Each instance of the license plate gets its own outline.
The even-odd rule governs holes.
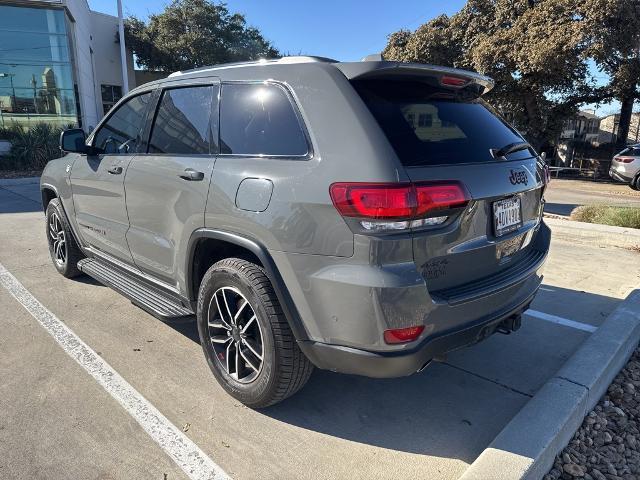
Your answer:
[[[517,196],[493,202],[494,227],[495,235],[499,237],[505,234],[516,230],[522,226],[521,209],[521,198]]]

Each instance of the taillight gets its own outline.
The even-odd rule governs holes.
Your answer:
[[[342,216],[358,218],[362,227],[366,230],[400,230],[428,225],[437,225],[443,223],[448,217],[449,210],[461,208],[467,205],[470,197],[461,182],[448,182],[412,183],[333,183],[330,188],[330,195],[335,207]]]
[[[469,83],[469,80],[464,78],[449,76],[442,76],[440,80],[441,85],[447,86],[460,87],[461,87]]]
[[[386,343],[390,344],[394,344],[410,342],[416,340],[421,334],[424,330],[425,326],[415,326],[404,328],[398,329],[384,330],[384,339]]]
[[[621,163],[630,163],[634,161],[635,159],[635,157],[629,156],[616,156],[618,157],[614,157],[614,160]]]

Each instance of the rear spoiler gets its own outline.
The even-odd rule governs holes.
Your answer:
[[[385,61],[365,61],[361,62],[350,62],[333,64],[350,80],[379,79],[398,77],[429,77],[436,80],[442,87],[457,90],[474,90],[478,96],[486,93],[493,88],[494,82],[491,78],[477,73],[465,70],[428,64],[409,63]]]

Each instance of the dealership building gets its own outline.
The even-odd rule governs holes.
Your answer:
[[[15,122],[25,126],[46,122],[58,125],[76,124],[87,130],[94,126],[127,89],[123,88],[122,64],[118,39],[118,18],[90,10],[87,0],[1,0],[0,5],[0,125],[7,126]],[[133,56],[127,51],[128,90],[136,85]]]

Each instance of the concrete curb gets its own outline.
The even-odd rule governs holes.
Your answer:
[[[627,228],[621,227],[580,222],[562,219],[545,217],[544,222],[551,228],[554,238],[570,242],[587,243],[591,245],[620,247],[625,248],[630,248],[640,246],[640,229]]]
[[[463,474],[459,480],[484,480],[498,478],[508,480],[539,480],[551,468],[556,454],[567,445],[587,414],[605,393],[610,383],[625,364],[640,341],[640,289],[636,289],[615,309],[598,329],[590,336],[556,374],[535,395],[509,423]]]
[[[39,184],[40,180],[40,177],[23,177],[19,178],[8,178],[0,179],[0,187],[7,186],[12,186],[32,184]]]

